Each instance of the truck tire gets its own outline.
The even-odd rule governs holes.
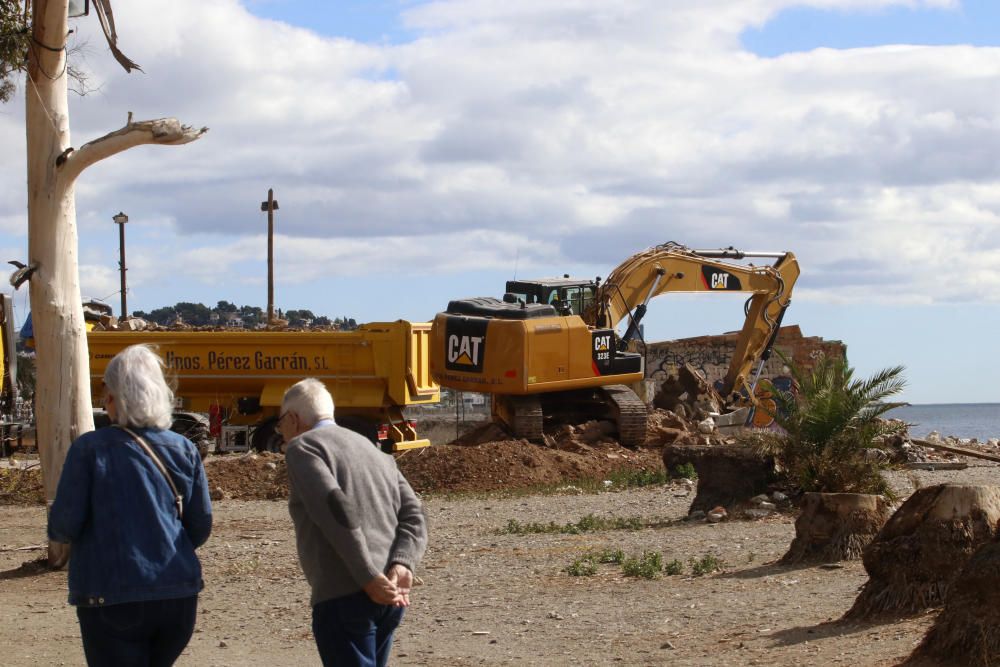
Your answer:
[[[171,430],[184,436],[196,446],[202,459],[206,457],[210,451],[213,442],[208,421],[204,416],[196,413],[179,412],[172,415],[174,420],[171,426]]]
[[[277,430],[277,418],[271,418],[257,425],[251,436],[251,445],[253,449],[259,452],[271,452],[280,453],[283,442],[283,438]]]

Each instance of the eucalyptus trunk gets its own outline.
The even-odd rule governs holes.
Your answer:
[[[76,179],[86,167],[115,154],[141,144],[179,145],[198,139],[208,128],[194,129],[169,118],[133,123],[130,112],[126,126],[73,150],[70,138],[66,52],[68,0],[35,0],[27,74],[26,107],[29,249],[29,265],[34,269],[29,286],[36,351],[37,380],[35,398],[37,437],[46,501],[52,504],[67,451],[75,438],[94,428],[89,377],[89,360],[78,273],[78,241],[74,191]],[[61,567],[68,559],[69,551],[67,546],[50,542],[48,554],[50,566]],[[117,47],[111,44],[117,59]]]

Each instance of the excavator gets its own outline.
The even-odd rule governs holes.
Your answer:
[[[502,421],[515,436],[539,442],[548,426],[598,419],[614,422],[621,444],[638,447],[646,438],[647,405],[627,386],[644,379],[643,356],[633,349],[650,300],[666,292],[741,292],[749,294],[744,306],[745,319],[731,363],[719,393],[729,403],[754,399],[753,387],[774,342],[800,270],[792,252],[744,252],[731,247],[717,250],[696,250],[671,242],[643,250],[624,261],[605,279],[508,280],[503,298],[481,297],[450,301],[446,311],[437,314],[432,325],[430,371],[436,383],[455,390],[490,394],[494,419]],[[741,264],[736,261],[759,258],[774,260],[768,265]],[[752,379],[753,365],[761,363]],[[618,325],[626,325],[619,336]]]

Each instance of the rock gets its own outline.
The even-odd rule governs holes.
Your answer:
[[[562,615],[557,612],[553,611],[551,611],[547,613],[547,618],[557,620],[563,620],[564,618]]]
[[[771,515],[772,513],[770,510],[757,508],[752,508],[744,511],[744,515],[750,518],[755,519],[760,519],[765,518]]]
[[[225,648],[228,647],[228,643],[224,640],[220,640],[219,645],[217,645],[221,648]]]
[[[758,503],[758,509],[764,510],[773,511],[777,509],[775,504],[771,502],[765,502]]]
[[[759,505],[770,500],[769,496],[766,494],[758,494],[750,499],[750,503],[755,505]]]
[[[711,523],[717,523],[727,518],[728,514],[724,507],[720,506],[717,506],[707,513],[706,520]]]
[[[698,429],[700,433],[705,434],[710,434],[714,432],[715,428],[715,424],[714,420],[710,417],[708,417],[698,423]]]
[[[223,500],[226,494],[222,488],[217,486],[211,489],[210,494],[211,500]]]
[[[706,512],[699,510],[695,510],[688,515],[687,520],[692,521],[699,521],[705,519],[706,515]]]
[[[788,501],[788,496],[780,491],[776,491],[772,493],[771,497],[775,503],[783,503]]]

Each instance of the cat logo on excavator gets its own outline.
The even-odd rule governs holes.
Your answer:
[[[741,291],[743,288],[741,283],[739,277],[729,272],[712,267],[704,265],[702,267],[702,278],[704,287],[709,290],[718,291],[722,290],[731,291]]]
[[[481,373],[485,354],[486,328],[485,323],[466,318],[449,318],[446,329],[445,343],[446,347],[445,362],[446,369],[459,371]]]

